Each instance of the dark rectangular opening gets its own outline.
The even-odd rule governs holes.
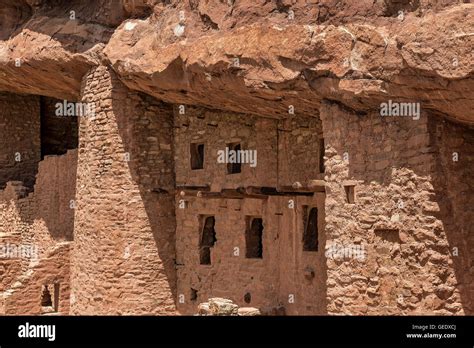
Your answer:
[[[49,155],[63,155],[70,149],[77,149],[78,145],[78,116],[65,115],[57,116],[57,110],[59,106],[64,104],[64,102],[53,98],[40,96],[40,122],[41,144],[41,159]]]
[[[345,186],[344,186],[346,197],[346,202],[350,204],[354,204],[355,202],[355,186],[353,185],[347,185]]]
[[[236,162],[232,160],[232,155],[231,151],[235,151],[236,154],[240,152],[241,150],[241,144],[239,143],[229,143],[231,144],[227,144],[227,146],[229,150],[229,158],[227,158],[227,173],[230,174],[234,174],[241,173],[241,164],[238,160],[237,162],[239,163],[231,163],[231,161]],[[235,156],[234,159],[237,159],[237,156]]]
[[[203,221],[199,247],[200,249],[200,265],[211,265],[211,249],[215,244],[216,240],[215,223],[215,216],[208,216],[206,217],[202,217],[202,221]]]
[[[49,285],[44,285],[42,289],[41,306],[44,307],[52,307],[52,299],[49,287],[47,286]]]
[[[43,285],[42,289],[41,300],[42,313],[52,313],[58,311],[59,303],[59,289],[60,283],[56,283],[52,284]]]
[[[204,144],[192,143],[190,144],[191,164],[191,169],[194,170],[203,169],[204,163]]]
[[[191,288],[190,291],[190,300],[194,302],[198,299],[198,290],[197,290],[193,288]]]
[[[325,145],[324,138],[320,138],[319,141],[319,173],[324,173],[325,171],[324,161],[325,149]]]
[[[246,240],[246,258],[263,258],[263,222],[262,218],[248,217],[247,220],[247,226],[245,238]]]
[[[385,241],[393,243],[400,243],[400,238],[399,231],[398,229],[390,228],[377,228],[374,230],[374,234],[383,241]]]
[[[303,244],[303,251],[318,251],[318,208],[312,207],[304,206],[304,221]]]
[[[55,312],[58,312],[59,304],[60,285],[59,283],[55,283],[54,286],[54,293],[53,308]]]

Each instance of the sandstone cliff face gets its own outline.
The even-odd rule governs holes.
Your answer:
[[[257,307],[265,314],[474,314],[474,277],[472,220],[474,151],[474,3],[464,0],[87,0],[0,0],[0,207],[0,239],[7,241],[34,239],[45,251],[36,266],[29,268],[17,260],[0,261],[3,297],[0,313],[41,313],[41,286],[53,286],[61,314],[189,314],[197,312],[199,303],[213,297],[231,298],[239,307]],[[259,150],[259,165],[232,176],[211,156],[232,143]],[[59,100],[95,104],[95,117],[56,125],[53,105]],[[248,241],[243,233],[254,218],[264,220],[263,256],[255,258],[235,257],[235,250],[244,250]],[[379,116],[382,102],[415,103],[422,108],[417,119]],[[205,265],[199,262],[204,218],[215,217],[215,240]],[[310,210],[316,209],[319,250],[306,250],[302,239]],[[190,145],[202,149],[202,168],[193,168]],[[363,258],[347,257],[343,251],[355,247],[365,253]],[[18,301],[26,293],[35,300]]]
[[[106,55],[127,86],[134,89],[141,90],[172,103],[191,103],[268,116],[286,115],[290,104],[302,112],[310,112],[318,107],[320,100],[325,98],[337,101],[359,111],[365,111],[378,105],[389,96],[401,100],[417,99],[429,108],[462,121],[473,123],[469,111],[472,107],[472,95],[467,85],[473,71],[473,13],[471,4],[449,8],[440,13],[427,13],[421,18],[409,13],[406,18],[386,18],[385,26],[377,26],[368,21],[352,21],[338,25],[313,23],[310,19],[296,21],[283,17],[255,19],[246,25],[237,25],[231,29],[214,29],[197,36],[196,19],[190,14],[179,22],[176,13],[167,15],[168,20],[165,24],[152,17],[145,21],[130,21],[116,30],[105,50]],[[456,108],[445,102],[454,98],[460,102]]]
[[[130,1],[123,4],[113,1],[62,3],[58,1],[6,2],[2,6],[2,41],[0,47],[2,89],[61,97],[78,98],[82,78],[88,69],[102,62],[109,62],[127,86],[172,103],[196,104],[235,111],[274,116],[285,114],[290,104],[302,111],[314,110],[323,98],[338,101],[356,110],[365,111],[376,106],[389,97],[405,100],[415,99],[430,109],[465,123],[472,123],[472,90],[468,85],[473,73],[473,5],[468,3],[425,1],[415,5],[411,2],[380,1],[368,3],[317,1],[236,2],[176,1],[171,3]],[[24,69],[15,69],[15,59],[20,59]]]
[[[82,78],[88,69],[102,62],[111,64],[123,82],[130,88],[147,93],[167,102],[200,105],[215,108],[275,117],[286,114],[290,105],[303,112],[315,110],[323,98],[337,101],[357,111],[368,111],[389,97],[401,100],[418,100],[425,108],[462,122],[472,124],[472,96],[474,12],[472,4],[458,1],[423,1],[419,2],[399,1],[354,2],[350,1],[169,1],[120,1],[103,1],[98,2],[24,1],[2,2],[1,14],[0,69],[0,89],[12,91],[78,99]],[[21,59],[23,69],[15,69],[15,59]]]

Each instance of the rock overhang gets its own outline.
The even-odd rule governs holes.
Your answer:
[[[0,41],[0,89],[23,93],[47,95],[61,99],[80,99],[82,78],[92,66],[110,64],[118,76],[129,88],[145,93],[172,104],[185,104],[278,118],[285,118],[291,108],[297,113],[317,116],[321,100],[326,99],[338,102],[358,112],[365,112],[379,108],[380,104],[389,100],[420,103],[423,110],[466,124],[474,124],[473,60],[474,36],[474,4],[462,4],[429,13],[422,17],[414,15],[392,19],[382,25],[361,22],[309,24],[299,22],[256,20],[246,25],[227,28],[222,23],[212,30],[203,28],[202,8],[192,9],[177,6],[173,9],[154,4],[152,15],[139,18],[126,18],[113,24],[71,20],[62,13],[36,11],[8,40]],[[173,29],[176,23],[185,25],[184,33],[177,36]],[[19,58],[23,68],[14,66]]]

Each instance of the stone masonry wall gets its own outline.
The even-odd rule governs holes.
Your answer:
[[[322,136],[320,119],[312,117],[292,117],[287,120],[278,120],[186,107],[182,115],[178,106],[175,111],[175,157],[177,184],[181,186],[210,186],[212,199],[203,191],[203,197],[196,197],[183,188],[183,196],[178,189],[176,199],[176,217],[177,223],[176,238],[178,277],[178,308],[181,313],[189,314],[196,313],[198,304],[212,297],[222,297],[231,299],[240,306],[252,306],[260,308],[264,314],[326,314],[326,264],[324,256],[324,193],[318,192],[311,196],[296,196],[289,193],[282,196],[262,196],[258,198],[229,199],[215,196],[222,189],[257,186],[277,188],[320,178],[319,140]],[[227,174],[226,165],[217,162],[217,151],[225,148],[227,143],[242,143],[242,150],[250,149],[257,150],[257,166],[253,169],[247,164],[242,164],[242,174]],[[261,217],[263,221],[263,258],[246,258],[246,246],[245,233],[249,217]],[[308,207],[318,207],[319,251],[303,251],[304,215]],[[200,264],[199,245],[204,221],[207,216],[215,216],[216,243],[211,249],[211,265]],[[203,169],[191,170],[190,143],[205,144]]]
[[[321,120],[317,117],[312,117],[295,115],[279,122],[278,145],[278,181],[279,185],[290,186],[296,182],[298,182],[304,185],[308,180],[321,179],[323,178],[324,167],[320,151],[324,152],[322,145],[323,138]]]
[[[204,109],[186,106],[182,115],[180,108],[175,106],[175,141],[176,183],[180,185],[194,186],[203,185],[212,185],[211,189],[218,192],[223,188],[228,189],[252,185],[277,187],[277,121],[253,116],[233,113],[217,112]],[[241,150],[257,150],[257,167],[252,167],[248,164],[242,164],[241,173],[227,174],[227,164],[218,162],[218,151],[224,150],[229,143],[241,143]],[[190,148],[191,143],[205,144],[204,163],[204,169],[191,170]]]
[[[190,314],[197,312],[197,305],[211,297],[222,297],[231,299],[236,303],[240,305],[263,307],[277,306],[279,276],[278,267],[278,243],[273,242],[277,239],[278,227],[267,218],[267,205],[264,200],[254,199],[218,199],[190,198],[185,209],[177,209],[177,253],[178,275],[178,294],[184,295],[184,300],[177,304],[180,312]],[[263,243],[263,259],[247,259],[245,253],[245,242],[246,216],[260,217],[264,218]],[[215,216],[216,245],[211,249],[211,265],[200,265],[199,256],[199,240],[201,235],[202,221],[203,216]],[[244,297],[246,293],[251,293],[251,304],[245,304]],[[193,302],[191,289],[197,290],[197,297]]]
[[[437,129],[433,116],[423,111],[421,118],[416,121],[407,117],[382,117],[376,112],[366,115],[357,115],[335,104],[325,103],[321,111],[326,144],[326,222],[327,248],[334,246],[349,249],[359,246],[365,251],[365,258],[361,260],[346,253],[328,258],[328,314],[456,314],[471,313],[466,304],[472,302],[468,294],[470,271],[459,266],[472,264],[468,251],[472,249],[472,239],[465,238],[469,231],[456,230],[449,213],[442,206],[450,206],[453,212],[466,202],[473,187],[463,183],[463,178],[467,178],[470,170],[466,164],[472,163],[472,150],[467,150],[470,143],[472,148],[472,131],[459,129],[456,137],[449,141],[444,134],[435,142],[433,129]],[[447,151],[451,152],[459,148],[465,161],[464,165],[449,163]],[[355,187],[355,203],[348,202],[344,185]],[[466,219],[473,214],[459,212],[454,217],[460,225],[467,226]],[[454,256],[453,247],[460,247],[459,256]],[[443,172],[435,172],[443,167],[446,177],[440,178]],[[444,179],[446,190],[438,185]],[[446,147],[451,141],[452,149]]]
[[[435,117],[429,121],[430,143],[435,153],[435,166],[432,174],[434,191],[434,197],[438,206],[433,215],[442,221],[445,234],[441,237],[446,238],[448,246],[441,247],[440,252],[451,255],[451,258],[444,258],[442,266],[446,267],[446,262],[449,267],[454,269],[456,284],[456,292],[460,291],[461,303],[452,301],[450,289],[444,289],[442,285],[446,276],[452,274],[442,270],[439,274],[436,285],[443,290],[438,290],[441,300],[436,300],[438,308],[443,308],[442,300],[447,298],[449,302],[447,308],[455,308],[469,315],[474,314],[474,238],[472,223],[473,218],[474,194],[473,179],[474,175],[474,130]]]
[[[313,197],[291,196],[275,196],[265,199],[220,199],[190,198],[186,200],[186,208],[177,210],[177,253],[178,275],[178,295],[182,295],[182,301],[178,303],[179,312],[189,314],[196,313],[198,304],[212,297],[222,297],[231,299],[240,306],[251,306],[260,308],[264,314],[325,314],[325,298],[326,276],[324,253],[324,194],[320,193]],[[303,209],[304,205],[318,208],[320,215],[318,221],[320,247],[318,251],[303,251],[302,239],[303,233]],[[264,226],[263,233],[263,258],[246,258],[246,247],[245,234],[247,217],[262,217]],[[215,216],[216,243],[211,250],[211,265],[201,265],[199,258],[199,243],[203,221],[205,216]],[[289,199],[295,202],[294,209],[288,207]],[[250,302],[245,302],[245,294],[250,295]],[[193,299],[193,289],[196,293]]]
[[[317,117],[301,116],[292,116],[286,119],[278,120],[267,119],[250,115],[213,111],[200,108],[186,106],[180,110],[180,106],[175,106],[175,146],[176,176],[177,184],[190,186],[207,185],[212,184],[212,190],[217,191],[223,188],[234,188],[251,185],[272,187],[289,186],[296,182],[304,184],[311,180],[322,178],[320,148],[322,136],[321,120]],[[257,150],[257,166],[253,168],[248,164],[243,164],[241,174],[227,174],[226,164],[218,163],[218,150],[224,150],[229,143],[241,143],[242,150]],[[204,144],[205,148],[203,169],[191,170],[190,143]]]
[[[272,210],[274,215],[268,217],[270,221],[278,218],[279,228],[278,238],[279,250],[278,265],[280,276],[280,282],[279,301],[285,309],[285,313],[289,315],[327,315],[327,304],[326,300],[327,286],[327,270],[325,252],[326,239],[325,224],[325,192],[316,192],[313,197],[299,196],[288,196],[282,197],[277,200],[273,199],[269,202],[274,203]],[[303,236],[308,209],[313,207],[318,209],[318,251],[305,251],[303,247]],[[294,201],[295,205],[294,209],[287,208],[290,200]]]
[[[74,200],[75,194],[77,151],[71,150],[67,154],[60,156],[47,156],[39,165],[34,191],[29,193],[23,183],[18,181],[8,182],[6,188],[0,191],[0,246],[2,250],[2,256],[0,260],[0,276],[2,280],[0,286],[0,291],[2,302],[0,313],[7,314],[43,314],[41,303],[42,287],[46,285],[59,287],[59,301],[57,313],[68,314],[69,310],[69,247],[73,232],[74,220],[74,209],[70,202]],[[19,249],[23,250],[20,255],[14,252]]]
[[[74,247],[71,265],[71,314],[175,314],[176,275],[174,262],[175,249],[174,180],[172,146],[172,109],[151,98],[132,92],[123,86],[109,69],[101,66],[92,70],[83,81],[83,102],[95,103],[96,118],[80,118],[80,136],[77,185],[77,205],[75,217]]]
[[[62,241],[71,241],[73,237],[74,217],[74,205],[76,178],[77,150],[69,150],[67,154],[60,156],[48,156],[39,163],[39,169],[33,192],[27,193],[27,188],[23,186],[21,182],[9,182],[5,190],[0,190],[0,235],[11,236],[17,235],[23,243],[36,243],[43,250],[47,249],[51,243]]]
[[[7,93],[0,93],[0,127],[2,130],[2,135],[0,139],[0,189],[5,187],[8,181],[23,181],[27,187],[32,188],[40,159],[40,126],[39,97],[27,95],[22,95]]]
[[[10,315],[40,315],[45,313],[42,303],[43,286],[48,286],[54,301],[54,290],[55,285],[58,292],[57,297],[57,307],[55,311],[50,313],[65,315],[69,314],[69,296],[70,276],[69,272],[70,250],[71,242],[63,242],[56,245],[42,258],[31,264],[29,272],[25,273],[18,277],[12,287],[4,293],[3,304],[3,314]]]

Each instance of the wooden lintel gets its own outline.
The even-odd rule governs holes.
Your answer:
[[[303,184],[296,182],[292,185],[287,185],[279,186],[278,189],[279,192],[285,192],[292,193],[292,192],[296,193],[300,192],[304,193],[325,192],[325,187],[326,185],[324,180],[309,180],[307,183]]]
[[[307,185],[295,187],[296,186],[281,186],[277,188],[273,187],[255,186],[239,187],[235,189],[223,189],[219,192],[211,192],[209,186],[177,186],[177,192],[182,196],[186,196],[204,198],[210,199],[214,198],[221,199],[227,198],[232,199],[242,199],[247,198],[262,199],[266,199],[270,196],[312,196],[316,192],[324,192],[325,188],[325,183],[321,180],[312,180]]]
[[[165,189],[161,188],[154,188],[149,191],[160,194],[169,194],[169,191]]]
[[[279,190],[278,193],[282,196],[310,196],[314,195],[314,191],[303,191],[305,190],[297,191],[283,190]]]
[[[262,199],[266,199],[269,197],[265,195],[249,194],[240,192],[236,189],[224,189],[220,192],[199,191],[189,190],[181,190],[179,195],[184,196],[195,197],[209,199],[242,199],[247,198]]]
[[[202,191],[210,191],[210,185],[177,185],[176,188],[178,190],[182,190],[197,191],[195,190]]]

